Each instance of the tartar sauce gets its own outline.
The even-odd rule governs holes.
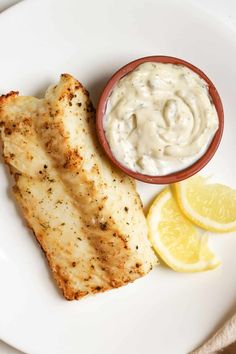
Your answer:
[[[169,174],[183,169],[191,165],[205,153],[218,128],[218,116],[214,105],[209,94],[208,85],[200,76],[185,66],[165,63],[146,62],[140,65],[134,70],[118,81],[107,101],[104,123],[105,134],[111,149],[116,159],[122,164],[132,170],[143,174],[160,176]]]

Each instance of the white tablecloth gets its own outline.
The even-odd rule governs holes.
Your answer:
[[[236,0],[188,0],[190,1],[194,1],[201,7],[203,7],[210,13],[221,18],[224,22],[231,26],[236,28]],[[0,354],[23,354],[4,343],[0,341]],[[4,10],[13,5],[21,1],[22,0],[0,0],[0,12],[4,11]],[[35,0],[30,0],[33,1]],[[0,19],[1,21],[1,16]],[[49,353],[44,353],[47,354]]]

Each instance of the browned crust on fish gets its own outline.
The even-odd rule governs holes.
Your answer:
[[[14,193],[29,227],[33,232],[46,256],[54,278],[67,300],[79,299],[86,295],[101,292],[124,285],[147,273],[157,261],[147,239],[146,223],[140,199],[135,189],[133,180],[116,170],[106,159],[98,143],[95,130],[95,112],[86,89],[76,80],[68,74],[63,74],[59,84],[48,91],[45,99],[40,100],[30,97],[17,97],[18,93],[13,91],[0,97],[0,129],[4,160],[9,167],[15,181]]]

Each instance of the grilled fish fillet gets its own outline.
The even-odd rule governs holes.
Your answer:
[[[95,114],[88,93],[80,83],[68,74],[63,74],[58,85],[49,87],[44,99],[20,96],[15,91],[0,97],[0,128],[4,159],[15,181],[13,191],[29,226],[33,231],[47,258],[55,280],[67,300],[78,299],[88,294],[101,292],[124,285],[149,272],[157,261],[147,238],[147,227],[140,199],[135,189],[133,180],[111,166],[102,152],[97,140],[95,129]]]

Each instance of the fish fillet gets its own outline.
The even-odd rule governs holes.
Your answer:
[[[147,228],[141,202],[132,179],[115,169],[104,156],[98,143],[95,130],[95,113],[87,92],[81,84],[70,75],[62,74],[58,85],[49,87],[43,99],[20,96],[15,91],[0,97],[0,129],[4,160],[9,166],[15,182],[13,192],[21,208],[28,225],[33,231],[47,258],[55,280],[68,300],[78,299],[88,294],[101,292],[124,285],[149,272],[156,262],[156,258],[150,246],[147,236]]]

